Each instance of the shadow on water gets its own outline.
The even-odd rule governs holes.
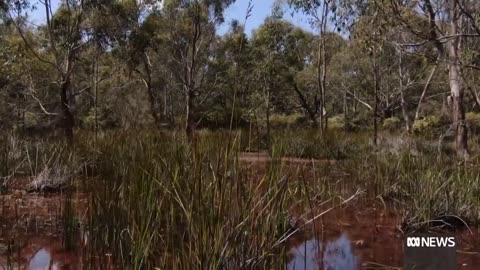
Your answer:
[[[359,269],[359,258],[353,254],[352,245],[346,234],[342,234],[339,238],[329,242],[323,243],[316,239],[311,239],[306,241],[300,245],[292,248],[288,254],[292,257],[287,266],[287,270],[318,270],[322,269],[329,270],[355,270]]]

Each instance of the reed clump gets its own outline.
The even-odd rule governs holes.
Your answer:
[[[407,230],[413,230],[429,228],[438,226],[447,229],[455,229],[467,227],[469,225],[480,224],[480,170],[475,162],[459,163],[454,158],[440,157],[432,153],[414,154],[406,150],[398,155],[389,154],[365,153],[362,158],[347,161],[345,168],[351,180],[352,185],[362,186],[366,189],[370,198],[377,198],[396,206],[403,215],[403,227]]]
[[[102,260],[113,260],[117,266],[150,269],[250,269],[283,268],[286,261],[285,245],[274,245],[289,229],[288,207],[293,198],[289,194],[293,192],[287,176],[281,174],[281,162],[271,162],[266,172],[252,180],[238,161],[240,133],[200,134],[193,143],[187,143],[183,137],[175,134],[167,136],[147,132],[141,136],[129,132],[121,134],[113,134],[106,139],[97,141],[95,147],[98,151],[98,176],[93,188],[88,228],[92,258],[96,254],[112,254]],[[93,269],[96,262],[90,262]]]

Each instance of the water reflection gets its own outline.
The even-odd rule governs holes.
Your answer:
[[[318,239],[313,239],[306,241],[300,245],[291,249],[289,254],[293,257],[287,266],[287,270],[318,270],[322,269],[327,270],[355,270],[359,269],[359,258],[353,254],[352,249],[351,242],[345,234],[342,234],[338,239],[322,244]]]
[[[42,248],[38,251],[35,254],[29,261],[28,270],[53,270],[60,269],[57,263],[53,261],[50,254],[47,250]]]

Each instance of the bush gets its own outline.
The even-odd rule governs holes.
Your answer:
[[[469,128],[472,133],[477,134],[480,129],[480,113],[476,112],[469,112],[467,113],[466,114],[466,121]]]
[[[28,112],[25,112],[24,124],[26,128],[32,127],[36,127],[40,125],[41,121],[41,117],[39,114],[26,111]]]
[[[344,129],[345,127],[345,120],[344,115],[337,115],[328,119],[328,127],[332,129]]]
[[[96,112],[94,108],[92,108],[87,116],[82,119],[83,121],[83,126],[88,129],[94,129],[96,124],[98,124],[98,128],[103,129],[107,129],[116,127],[120,126],[119,121],[114,114],[111,109],[107,108],[100,107],[99,109],[98,107]]]
[[[399,128],[401,120],[397,117],[392,117],[384,119],[382,126],[383,129],[391,130],[395,130]]]
[[[354,156],[360,146],[365,143],[363,136],[357,136],[353,137],[349,134],[341,131],[329,130],[322,137],[319,130],[320,129],[305,129],[303,130],[284,130],[274,133],[272,141],[274,146],[283,149],[286,156],[295,157],[321,159],[341,159],[350,158]]]
[[[302,115],[296,113],[294,114],[284,115],[278,114],[272,115],[270,118],[270,122],[272,127],[279,128],[294,127],[297,123],[301,122]]]
[[[442,122],[440,117],[436,116],[428,116],[424,118],[416,121],[415,121],[413,125],[413,130],[416,132],[421,133],[432,130],[432,129],[440,127]]]

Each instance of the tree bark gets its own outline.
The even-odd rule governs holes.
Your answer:
[[[320,33],[319,48],[317,60],[317,82],[319,87],[320,93],[319,92],[320,100],[320,130],[322,135],[328,127],[328,117],[325,111],[326,105],[326,78],[327,74],[326,51],[326,44],[325,35],[327,27],[327,23],[328,15],[329,10],[328,1],[323,1],[322,14],[320,20]]]
[[[401,102],[402,114],[405,122],[405,126],[407,133],[410,133],[410,128],[411,128],[409,115],[408,114],[406,106],[406,101],[405,97],[403,79],[404,79],[403,68],[403,54],[401,49],[398,49],[399,57],[399,86]]]
[[[300,102],[300,104],[305,111],[312,122],[312,127],[314,128],[318,127],[317,116],[317,111],[314,109],[310,108],[306,98],[300,90],[295,82],[293,82],[293,87],[295,92],[296,92]],[[314,107],[316,102],[316,97],[314,101]]]
[[[456,146],[457,156],[466,160],[469,156],[467,140],[467,130],[465,121],[464,98],[464,87],[461,75],[459,53],[461,45],[461,38],[457,36],[459,28],[459,9],[457,0],[450,0],[450,27],[449,35],[454,36],[448,43],[448,48],[449,60],[448,64],[449,70],[449,82],[452,100],[453,102],[452,115],[453,121],[452,126],[456,135]]]
[[[188,142],[193,142],[194,132],[193,107],[193,94],[191,91],[187,91],[186,98],[186,110],[185,129],[186,135]]]
[[[63,79],[62,80],[60,91],[61,105],[63,117],[63,125],[65,136],[69,145],[73,145],[73,135],[74,119],[73,114],[71,111],[70,104],[68,99],[68,95],[70,90],[70,78],[68,77]]]
[[[141,76],[146,88],[149,102],[150,104],[150,108],[151,114],[154,120],[154,123],[157,128],[160,128],[161,120],[160,112],[157,98],[155,94],[152,79],[152,75],[151,64],[148,56],[146,52],[143,52],[142,58],[145,74],[143,74],[139,69],[135,71]]]
[[[376,61],[376,56],[374,56],[373,63],[373,70],[374,90],[374,96],[375,100],[374,109],[373,115],[374,113],[374,145],[377,146],[378,142],[378,122],[377,124],[378,118],[378,90],[379,86],[378,77],[378,69]]]
[[[419,118],[421,107],[423,100],[430,85],[434,75],[437,69],[440,58],[440,55],[439,55],[431,72],[424,87],[421,95],[418,102],[417,108],[415,114],[414,122],[418,120]]]
[[[344,105],[344,130],[347,131],[349,130],[350,125],[348,115],[348,100],[347,91],[344,91],[344,95],[343,99]]]

